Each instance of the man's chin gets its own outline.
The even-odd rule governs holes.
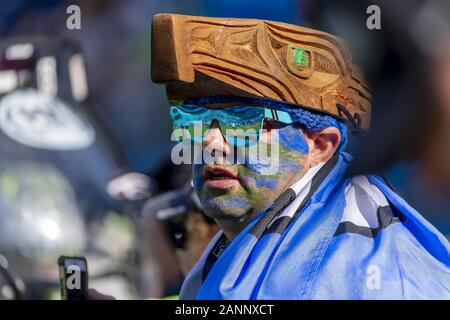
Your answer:
[[[201,200],[203,210],[210,218],[215,219],[239,219],[245,216],[249,209],[248,202],[241,198],[235,197],[231,197],[228,195],[223,195],[221,196],[217,196],[206,199]]]
[[[221,202],[228,203],[232,202],[236,198],[241,194],[241,189],[240,184],[233,181],[232,182],[226,181],[222,184],[220,180],[216,181],[207,181],[201,186],[199,197],[205,199],[205,201],[216,203],[220,205]]]

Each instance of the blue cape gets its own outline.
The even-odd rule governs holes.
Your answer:
[[[345,170],[352,157],[342,152],[314,189],[314,179],[320,176],[320,171],[302,185],[288,201],[297,203],[304,202],[293,215],[286,214],[287,209],[273,219],[263,232],[259,232],[261,223],[270,213],[270,209],[262,212],[229,244],[221,231],[215,236],[197,264],[185,279],[180,295],[181,299],[424,299],[450,299],[450,250],[448,240],[397,194],[389,188],[381,178],[372,175],[345,178]]]

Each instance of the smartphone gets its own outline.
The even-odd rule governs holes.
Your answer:
[[[61,296],[62,300],[87,300],[88,280],[87,260],[83,257],[74,257],[60,256],[58,260],[60,282],[61,292]]]

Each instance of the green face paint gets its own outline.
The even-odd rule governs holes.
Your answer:
[[[284,191],[288,188],[303,175],[305,170],[303,165],[308,149],[303,132],[292,124],[281,128],[275,129],[266,134],[272,135],[276,131],[279,137],[277,154],[279,163],[278,170],[272,174],[264,175],[265,164],[257,161],[250,162],[248,158],[241,164],[231,164],[215,165],[197,164],[193,165],[194,186],[202,204],[205,213],[215,219],[242,219],[248,216],[253,217],[269,205]],[[218,181],[210,181],[216,178],[207,170],[217,168]],[[233,176],[233,179],[227,179],[227,176]],[[220,176],[221,172],[224,177]]]

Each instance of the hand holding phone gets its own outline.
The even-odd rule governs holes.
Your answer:
[[[64,300],[86,300],[88,297],[88,279],[87,262],[84,257],[71,257],[61,256],[58,260],[59,271],[61,292],[61,298]]]

